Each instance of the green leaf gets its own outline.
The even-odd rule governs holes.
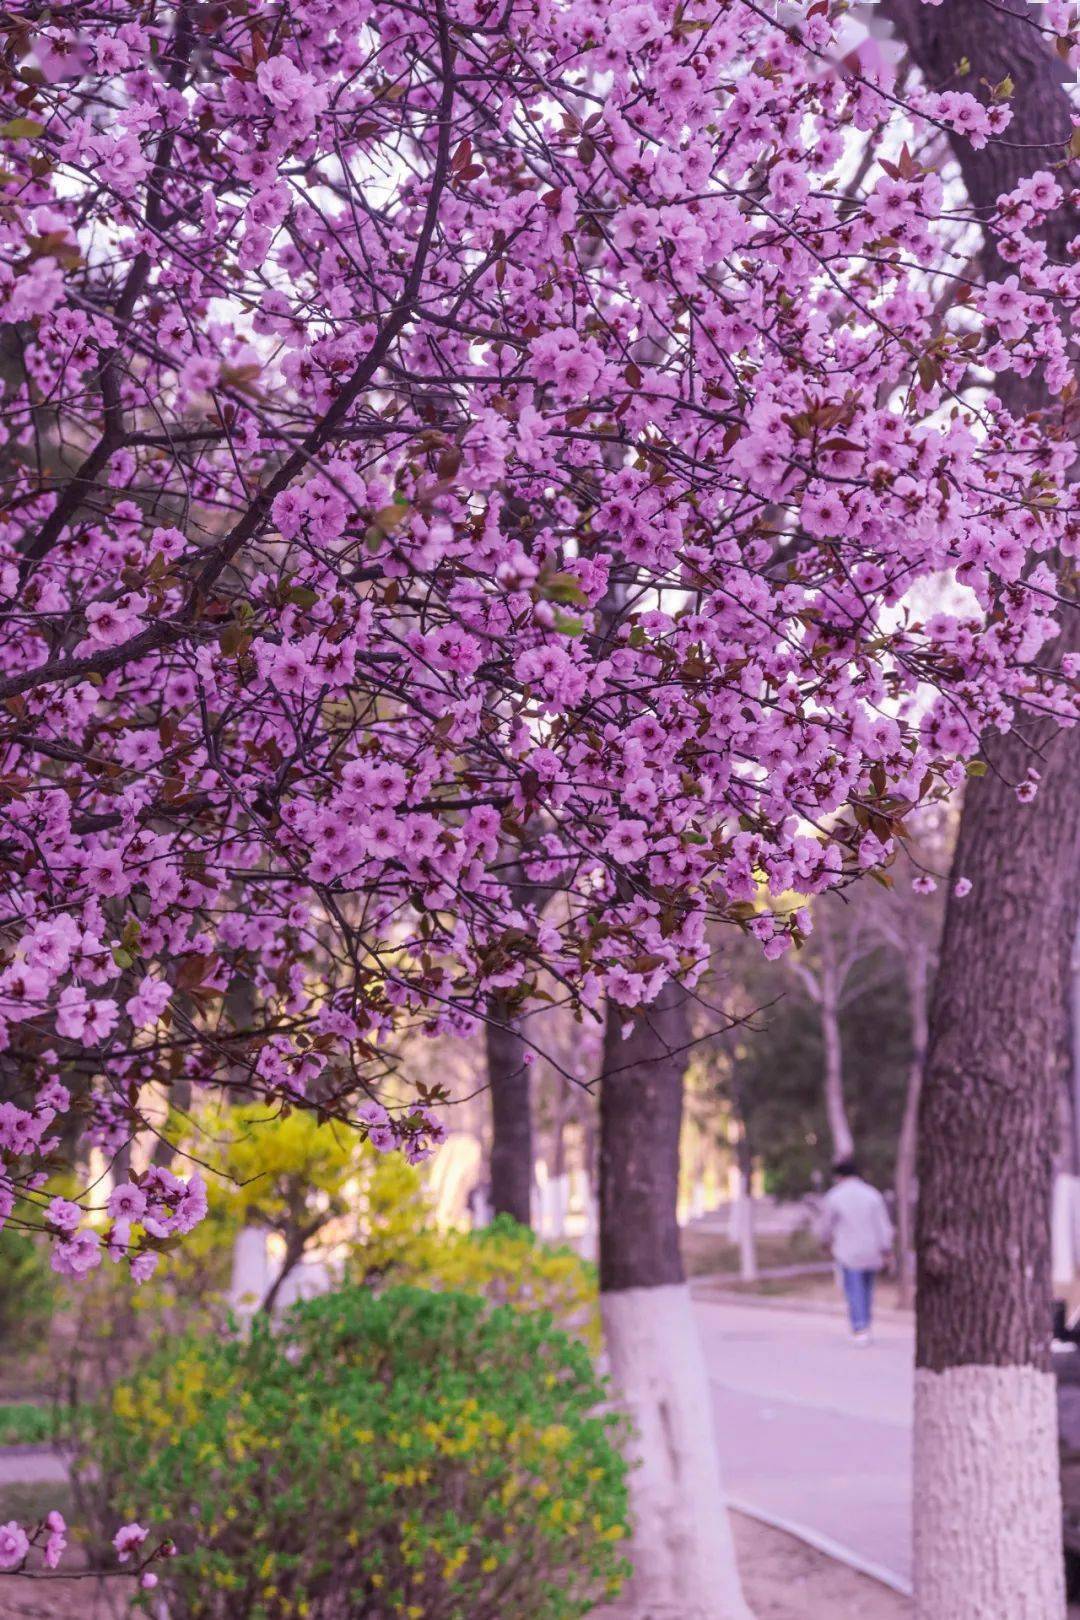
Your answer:
[[[540,581],[540,594],[546,599],[569,605],[584,606],[588,599],[575,577],[568,573],[560,572]]]
[[[985,761],[978,759],[973,759],[967,763],[966,772],[967,776],[972,777],[984,777],[987,773],[988,767]]]
[[[16,117],[0,127],[0,137],[13,140],[38,138],[44,131],[44,125],[32,119],[24,117]]]

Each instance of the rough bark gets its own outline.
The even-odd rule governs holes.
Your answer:
[[[527,1227],[531,1224],[531,1201],[533,1170],[533,1142],[529,1067],[525,1063],[526,1045],[501,997],[493,999],[486,1029],[486,1053],[491,1102],[492,1146],[490,1158],[491,1200],[494,1215],[506,1214]]]
[[[1070,949],[1078,886],[1080,763],[1080,734],[1065,733],[1045,753],[1039,794],[1032,806],[1020,807],[1010,786],[1026,769],[1031,756],[1016,735],[985,740],[992,772],[970,783],[954,861],[954,877],[965,876],[974,884],[969,896],[949,903],[930,1019],[930,1040],[919,1125],[918,1363],[935,1371],[962,1364],[1048,1366],[1051,1183],[1063,1070]]]
[[[1080,896],[1080,730],[1062,732],[1028,714],[1012,732],[983,739],[990,772],[968,784],[953,869],[974,885],[965,899],[950,894],[931,1016],[920,1125],[919,1306],[919,1364],[937,1370],[963,1363],[1046,1366],[1049,1322],[1049,1205],[1057,1090],[1062,1080],[1070,949]],[[1015,86],[1008,136],[977,151],[961,139],[955,150],[971,203],[978,212],[990,212],[997,196],[1031,172],[1060,160],[1072,129],[1065,68],[1037,31],[1040,7],[955,0],[935,9],[909,0],[889,0],[886,7],[928,83],[973,91],[1011,76]],[[1050,406],[1037,377],[998,383],[1013,410]],[[1013,788],[1037,759],[1042,778],[1034,804],[1020,806]],[[1048,234],[1048,248],[1057,256],[1077,226],[1069,213]],[[1061,650],[1079,645],[1077,610],[1066,607]],[[1005,269],[989,243],[982,254],[987,276]]]
[[[686,993],[672,983],[637,1017],[612,1004],[608,1012],[600,1106],[600,1150],[601,1290],[660,1286],[684,1281],[676,1214],[684,1072],[690,1035]],[[633,1029],[623,1040],[622,1025],[633,1018]]]
[[[992,1613],[1018,1620],[1056,1620],[1063,1612],[1060,1497],[1054,1429],[1054,1383],[1048,1368],[1050,1321],[1050,1211],[1058,1097],[1063,1083],[1070,946],[1076,921],[1080,864],[1080,731],[1052,737],[1052,727],[1027,715],[1012,732],[983,739],[991,773],[969,783],[953,872],[974,884],[967,898],[950,897],[933,1000],[919,1127],[918,1285],[915,1462],[916,1595],[918,1620],[983,1620]],[[910,0],[886,0],[886,8],[928,84],[981,94],[1007,77],[1014,83],[1013,118],[1004,138],[978,151],[959,139],[956,154],[973,210],[989,215],[998,196],[1031,172],[1060,163],[1072,128],[1066,69],[1039,33],[1040,7],[1007,0],[953,0],[935,9]],[[1002,376],[997,389],[1014,412],[1053,407],[1036,375],[1026,381]],[[1047,230],[1048,251],[1058,259],[1078,223],[1068,212]],[[1036,801],[1022,808],[1012,788],[1035,762],[1043,775]],[[993,279],[1010,273],[988,241],[982,255],[983,273]],[[1063,645],[1077,646],[1079,613],[1067,607]]]
[[[982,1620],[989,1612],[1027,1620],[1055,1620],[1064,1614],[1061,1508],[1055,1428],[1055,1387],[1048,1363],[1051,1322],[1051,1195],[1065,1052],[1069,961],[1080,865],[1080,735],[1065,733],[1043,751],[1040,793],[1032,806],[1019,807],[1012,787],[1032,757],[1018,735],[984,740],[992,773],[969,784],[953,871],[974,884],[966,899],[950,899],[931,1009],[929,1046],[918,1129],[917,1320],[914,1464],[917,1620]],[[1015,1422],[1018,1388],[1023,1396],[1024,1427]],[[1020,1520],[1007,1507],[1021,1496],[1026,1508]]]
[[[1076,932],[1074,936],[1071,969],[1072,973],[1070,995],[1070,1111],[1072,1131],[1072,1173],[1080,1177],[1080,918],[1078,918]]]
[[[690,1035],[686,992],[671,984],[635,1020],[624,1040],[625,1009],[609,1007],[600,1105],[600,1260],[601,1308],[614,1388],[634,1430],[630,1483],[632,1535],[627,1551],[634,1573],[613,1612],[627,1620],[750,1620],[738,1577],[711,1421],[709,1384],[680,1256],[676,1213],[683,1084]]]

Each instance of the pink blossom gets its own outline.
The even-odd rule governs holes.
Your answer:
[[[28,1537],[17,1521],[11,1520],[0,1527],[0,1570],[10,1570],[19,1566],[27,1556],[29,1549]]]
[[[129,1522],[119,1528],[112,1540],[119,1563],[126,1563],[131,1555],[139,1549],[148,1537],[149,1531],[137,1522]]]
[[[957,259],[957,198],[919,161],[910,131],[941,126],[977,146],[1007,130],[1009,106],[973,91],[901,79],[873,43],[845,52],[829,7],[787,22],[771,11],[578,0],[513,13],[471,3],[451,17],[456,84],[444,100],[445,44],[434,9],[300,4],[286,27],[172,49],[168,21],[113,7],[27,48],[44,138],[6,141],[0,318],[20,334],[20,363],[5,380],[8,485],[0,532],[0,678],[6,691],[0,1040],[22,1089],[0,1107],[0,1218],[36,1205],[59,1271],[74,1278],[108,1254],[140,1281],[205,1212],[205,1186],[157,1166],[114,1190],[100,1230],[51,1205],[51,1174],[160,1128],[161,1086],[201,1100],[239,1084],[268,1114],[333,1098],[375,1149],[424,1158],[442,1126],[396,1091],[394,1115],[367,1100],[391,1053],[475,1037],[493,995],[551,982],[583,1018],[609,997],[630,1027],[670,973],[694,980],[713,934],[734,923],[771,959],[808,933],[812,897],[877,870],[897,853],[888,826],[963,778],[984,734],[1023,727],[1026,708],[1076,721],[1075,655],[1053,670],[1062,559],[1080,555],[1072,477],[1076,447],[1057,410],[1013,413],[1019,391],[1068,404],[1080,277],[1074,247],[1050,253],[1067,173],[1042,168],[978,209],[984,270]],[[34,424],[44,402],[51,440],[93,460],[87,491],[60,489],[55,455],[35,453]],[[146,187],[164,132],[171,154],[159,221]],[[866,184],[851,193],[840,175],[866,152]],[[57,1073],[80,1070],[77,1118]],[[1068,7],[1056,0],[1050,26],[1067,35]],[[83,1182],[69,1208],[100,1208]]]
[[[60,1197],[54,1197],[46,1208],[45,1219],[59,1231],[66,1233],[74,1232],[84,1217],[84,1211],[79,1205]]]
[[[80,1276],[100,1265],[101,1261],[100,1237],[96,1231],[83,1229],[67,1241],[58,1243],[53,1247],[50,1259],[51,1268],[61,1275]]]
[[[641,859],[647,853],[648,845],[645,835],[646,829],[644,822],[631,819],[624,819],[616,821],[604,840],[604,847],[617,861],[625,863]]]
[[[131,996],[125,1004],[125,1010],[137,1029],[147,1028],[158,1020],[170,1001],[172,992],[171,987],[166,980],[156,980],[149,976],[144,976],[135,994]]]
[[[108,1215],[115,1220],[135,1221],[139,1219],[146,1207],[146,1198],[141,1188],[127,1181],[116,1186],[109,1195],[106,1206]]]
[[[147,1281],[154,1273],[159,1263],[159,1255],[153,1252],[145,1251],[133,1257],[130,1263],[130,1273],[133,1280],[136,1284],[141,1284]]]
[[[283,111],[287,111],[310,94],[314,87],[314,82],[309,74],[301,72],[292,61],[281,54],[259,63],[255,77],[259,90],[273,106]]]
[[[45,1523],[48,1533],[43,1555],[46,1568],[56,1569],[67,1546],[67,1527],[63,1516],[56,1510],[51,1510],[46,1517]]]

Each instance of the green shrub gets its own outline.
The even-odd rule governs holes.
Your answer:
[[[55,1407],[24,1402],[0,1405],[0,1445],[39,1444],[50,1442],[57,1434],[60,1426],[58,1413]]]
[[[155,1503],[155,1529],[174,1534],[181,1554],[161,1569],[171,1617],[191,1620],[569,1620],[616,1591],[626,1570],[619,1546],[626,1524],[625,1466],[617,1447],[618,1419],[600,1409],[605,1394],[585,1346],[558,1331],[547,1313],[524,1313],[451,1292],[353,1287],[295,1307],[276,1335],[258,1320],[249,1338],[185,1342],[116,1389],[93,1439],[101,1480],[124,1480],[110,1510],[127,1518]]]
[[[55,1306],[56,1280],[50,1269],[44,1247],[21,1230],[9,1226],[0,1230],[0,1343],[8,1351],[31,1348],[40,1340],[48,1326]]]
[[[375,1234],[380,1241],[374,1251],[371,1244],[357,1245],[350,1258],[349,1269],[354,1280],[376,1282],[383,1276],[387,1281],[480,1296],[495,1306],[505,1304],[522,1311],[548,1310],[560,1329],[583,1340],[596,1353],[601,1347],[596,1272],[571,1249],[541,1243],[532,1231],[507,1216],[498,1216],[488,1227],[470,1232],[440,1230],[430,1224],[409,1224],[396,1221],[397,1204],[380,1218]],[[376,1267],[370,1263],[373,1251],[379,1257]]]

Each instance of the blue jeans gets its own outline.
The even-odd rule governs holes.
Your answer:
[[[870,1328],[875,1274],[874,1270],[864,1270],[841,1267],[843,1287],[847,1302],[852,1330],[856,1332],[864,1331]]]

